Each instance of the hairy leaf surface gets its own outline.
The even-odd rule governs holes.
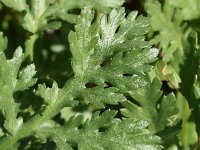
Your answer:
[[[18,47],[15,52],[12,59],[7,60],[6,56],[2,51],[0,54],[0,63],[1,61],[0,68],[0,82],[1,86],[0,93],[0,104],[1,102],[0,108],[5,118],[4,127],[7,131],[8,133],[13,135],[16,132],[23,122],[22,118],[18,118],[17,115],[19,111],[19,104],[15,103],[16,99],[14,97],[15,92],[27,89],[35,84],[36,80],[36,79],[32,77],[36,74],[34,65],[33,64],[28,66],[20,71],[19,70],[20,67],[23,59],[22,48]]]
[[[150,135],[145,128],[149,125],[146,121],[139,121],[132,119],[126,119],[121,121],[113,119],[116,114],[116,111],[108,110],[99,115],[99,112],[94,113],[91,119],[84,121],[82,116],[72,117],[64,127],[47,128],[49,127],[41,128],[39,131],[40,134],[51,137],[54,139],[58,146],[60,145],[60,149],[66,149],[66,146],[69,150],[74,148],[72,147],[77,145],[78,149],[83,150],[103,149],[112,150],[130,149],[137,150],[149,149],[156,150],[161,148],[161,146],[158,146],[159,140],[157,137]]]
[[[166,115],[163,105],[167,105],[171,106],[173,95],[168,98],[164,97],[158,114],[153,108],[149,109],[146,104],[142,103],[150,94],[150,90],[155,86],[147,88],[150,82],[147,73],[153,69],[151,64],[157,60],[158,51],[156,48],[152,48],[149,42],[145,41],[145,36],[149,29],[148,18],[141,16],[137,16],[137,12],[131,12],[127,16],[123,8],[112,10],[109,15],[104,15],[99,22],[94,20],[95,12],[86,6],[77,19],[74,31],[69,32],[69,43],[72,56],[71,60],[72,62],[73,75],[66,82],[62,88],[54,81],[52,85],[47,83],[34,86],[35,89],[32,94],[40,103],[38,109],[30,108],[22,111],[18,108],[20,104],[16,103],[13,93],[17,91],[23,91],[34,84],[36,80],[33,77],[35,73],[34,65],[30,65],[25,68],[20,68],[23,60],[22,50],[19,47],[11,60],[7,60],[2,50],[0,57],[1,61],[1,81],[2,87],[0,103],[3,103],[0,107],[5,118],[4,126],[6,130],[0,141],[1,148],[7,150],[15,147],[22,148],[24,143],[31,147],[34,145],[35,139],[43,143],[51,141],[56,144],[57,149],[79,149],[84,150],[89,149],[109,149],[113,150],[117,149],[121,150],[138,149],[161,149],[160,138],[152,132],[152,128],[161,130],[165,127],[160,123],[167,123],[166,119],[174,113],[169,110]],[[54,3],[60,4],[63,1],[36,1],[31,1],[31,8],[28,14],[30,25],[34,27],[28,27],[32,33],[37,32],[45,23],[45,10],[54,6]],[[139,99],[144,107],[141,107],[142,116],[134,118],[123,118],[123,116],[118,117],[118,111],[109,109],[109,107],[114,108],[121,107],[120,104],[124,102],[129,103],[127,94]],[[64,120],[60,116],[61,109],[68,107],[74,110],[73,114],[68,115],[73,117],[68,120]],[[25,123],[18,117],[18,113],[25,113],[27,110],[28,117],[22,115],[22,118],[26,118]],[[32,38],[37,38],[38,35],[33,34],[26,44],[33,44]],[[117,5],[119,1],[113,3],[104,1],[106,6]],[[90,115],[78,115],[83,112],[77,108],[81,108]],[[156,104],[160,92],[156,93],[154,104]],[[153,121],[160,121],[159,125],[154,127]],[[160,114],[164,118],[160,120],[157,118]],[[156,82],[155,87],[161,86]],[[149,117],[144,116],[149,112]],[[136,113],[139,114],[138,108]]]

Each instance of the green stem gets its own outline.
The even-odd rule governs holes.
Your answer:
[[[8,150],[14,145],[21,139],[26,137],[34,135],[35,131],[46,121],[50,119],[54,116],[64,107],[67,102],[66,99],[67,101],[68,96],[69,96],[77,90],[82,81],[74,79],[70,82],[67,82],[65,87],[62,90],[61,96],[57,99],[55,103],[48,105],[44,111],[43,110],[42,114],[37,114],[30,119],[30,120],[23,124],[21,128],[19,129],[15,135],[8,135],[4,137],[0,140],[0,144],[1,150]]]
[[[25,59],[28,58],[30,62],[33,62],[34,50],[34,46],[37,39],[39,37],[38,34],[34,34],[29,37],[29,40],[26,41],[25,46],[26,47],[25,50]]]

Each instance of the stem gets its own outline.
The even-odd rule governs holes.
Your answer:
[[[34,50],[34,46],[36,41],[38,37],[38,34],[34,34],[29,37],[29,40],[26,41],[25,46],[26,47],[25,50],[25,60],[27,58],[31,61],[29,62],[33,62]]]
[[[65,107],[65,103],[68,96],[71,96],[71,94],[78,90],[82,82],[82,81],[74,79],[72,79],[72,81],[67,82],[65,87],[62,90],[61,96],[55,101],[55,103],[48,105],[46,109],[40,115],[39,113],[33,116],[30,120],[23,124],[21,128],[19,129],[15,135],[8,135],[4,137],[0,140],[0,144],[1,150],[8,150],[21,139],[26,137],[34,135],[35,131],[46,121],[50,119],[54,116],[64,107]]]

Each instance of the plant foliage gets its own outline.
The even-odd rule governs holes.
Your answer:
[[[192,2],[188,0],[164,1],[160,2],[156,0],[144,1],[139,2],[141,8],[137,11],[126,12],[122,6],[125,1],[121,0],[42,0],[0,0],[0,13],[6,12],[7,16],[3,14],[0,22],[1,26],[0,41],[0,141],[0,150],[21,149],[28,150],[32,149],[91,150],[95,149],[104,150],[133,150],[186,149],[199,149],[200,125],[200,114],[199,49],[199,29],[198,25],[200,15],[199,11],[200,3],[196,0]],[[147,12],[148,18],[141,15],[140,9]]]

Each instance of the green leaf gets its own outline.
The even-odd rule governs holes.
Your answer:
[[[28,66],[21,71],[19,72],[17,85],[16,86],[17,89],[21,91],[27,89],[27,87],[30,87],[35,84],[37,79],[33,78],[34,77],[36,73],[34,64],[32,64]]]
[[[158,53],[157,49],[151,49],[149,43],[144,40],[144,34],[146,34],[148,30],[148,23],[142,15],[136,19],[137,13],[130,13],[126,19],[125,16],[124,9],[117,10],[113,10],[109,16],[108,23],[105,22],[105,17],[102,19],[100,24],[102,33],[98,33],[98,22],[91,23],[94,16],[94,12],[87,8],[85,8],[78,19],[75,27],[75,31],[70,31],[69,38],[72,55],[72,63],[75,77],[78,81],[79,85],[73,92],[67,105],[74,100],[77,102],[83,103],[91,106],[97,109],[104,108],[106,104],[111,104],[115,105],[126,100],[124,93],[131,89],[136,89],[141,86],[143,86],[148,82],[147,79],[146,73],[153,68],[148,63],[154,62]],[[45,94],[48,90],[44,85],[39,87],[40,94],[48,105],[51,98]],[[109,35],[103,31],[106,27],[110,32],[111,37],[114,43],[110,42],[111,39],[105,38]],[[128,29],[126,24],[132,24]],[[64,94],[65,88],[60,91]],[[91,84],[94,87],[87,87]],[[123,42],[124,47],[120,46]],[[118,27],[119,31],[115,33]],[[102,62],[105,64],[101,67]],[[65,87],[69,87],[67,83]],[[114,17],[113,21],[110,20]],[[125,34],[121,35],[124,31]]]
[[[184,147],[188,147],[188,145],[192,145],[196,143],[198,136],[197,138],[197,134],[195,130],[195,124],[191,119],[191,112],[186,98],[179,92],[177,94],[177,105],[179,109],[179,113],[181,118],[182,118],[182,127],[179,134],[179,138],[182,146]]]
[[[176,50],[178,54],[178,55],[182,56],[183,54],[182,42],[181,42],[183,34],[184,26],[184,24],[182,24],[183,18],[183,16],[179,13],[180,12],[170,5],[168,1],[164,2],[163,6],[156,0],[156,1],[152,3],[148,3],[147,7],[147,11],[150,16],[150,20],[153,32],[154,31],[158,31],[158,34],[153,38],[152,43],[157,44],[159,44],[162,49],[162,54],[164,62],[168,62],[172,60],[174,56],[173,55]]]
[[[109,15],[104,15],[100,21],[94,21],[94,14],[95,12],[88,8],[84,8],[78,18],[74,30],[70,32],[69,37],[73,74],[71,78],[67,80],[64,87],[58,87],[55,81],[51,87],[48,87],[48,83],[39,85],[33,97],[41,103],[38,108],[31,111],[26,120],[13,135],[5,135],[0,141],[1,149],[9,149],[15,146],[20,141],[27,137],[34,137],[38,138],[43,142],[49,142],[45,139],[53,140],[59,149],[72,149],[77,147],[80,149],[134,149],[161,149],[159,138],[151,133],[154,133],[148,130],[148,123],[145,118],[114,119],[117,111],[107,110],[107,107],[120,107],[119,103],[126,102],[128,98],[126,94],[133,90],[136,96],[140,88],[144,88],[150,83],[147,73],[153,69],[151,64],[157,60],[158,51],[156,48],[152,48],[149,42],[145,41],[145,36],[149,29],[148,18],[141,16],[137,16],[137,12],[133,12],[126,16],[124,9],[113,9]],[[30,85],[34,82],[28,80],[34,76],[28,73],[33,72],[34,67],[31,65],[19,73],[19,69],[23,58],[20,54],[20,62],[12,63],[13,69],[7,69],[6,71],[10,70],[15,71],[14,79],[19,80],[21,83],[29,83],[25,85]],[[85,120],[83,115],[78,116],[74,111],[76,117],[63,121],[60,117],[60,113],[64,107],[69,107],[73,110],[80,108],[84,109],[82,106],[86,106],[84,110],[90,113],[91,119]],[[26,110],[14,112],[12,108],[12,112],[15,116],[10,118],[13,120],[19,112],[23,114]],[[33,42],[39,34],[33,34],[30,47],[33,47]],[[13,103],[8,105],[17,108],[16,103],[12,100]],[[25,89],[25,87],[18,84],[17,88],[21,89]],[[169,117],[167,116],[161,108],[161,114],[165,117]],[[168,98],[162,102],[168,105]],[[96,109],[100,109],[102,112],[95,112]],[[33,141],[28,139],[32,145]],[[102,109],[106,109],[103,114]],[[38,12],[37,16],[42,13]],[[116,106],[108,106],[110,105],[118,105]],[[79,114],[81,110],[77,110]]]
[[[170,125],[170,117],[171,117],[177,114],[177,111],[175,97],[172,93],[166,96],[163,96],[161,90],[160,92],[161,86],[161,85],[160,81],[156,78],[155,78],[152,83],[136,91],[130,91],[129,93],[132,98],[137,101],[138,104],[133,104],[135,103],[130,101],[128,102],[124,102],[123,105],[127,108],[121,110],[122,114],[126,116],[127,117],[131,117],[141,119],[141,118],[145,119],[150,122],[150,130],[151,130],[155,133],[160,131],[164,129],[169,123]],[[173,120],[171,120],[171,124],[173,124]]]
[[[29,8],[27,8],[26,13],[24,17],[24,22],[23,27],[30,32],[35,33],[41,30],[41,29],[45,29],[44,27],[48,25],[48,21],[46,17],[45,19],[44,13],[47,11],[48,7],[54,2],[49,2],[45,0],[42,1],[38,0],[34,0],[32,1],[31,2],[31,7]]]
[[[110,12],[111,9],[109,8],[117,8],[123,5],[124,1],[124,0],[89,0],[75,1],[71,0],[65,1],[67,0],[62,0],[58,1],[54,1],[54,5],[51,6],[47,12],[46,15],[53,15],[57,17],[62,18],[65,20],[70,21],[70,18],[68,18],[70,14],[71,13],[73,12],[73,9],[82,8],[87,7],[91,9],[93,8],[94,9],[101,12],[106,13]],[[78,16],[76,15],[74,14],[74,16]],[[70,12],[71,10],[72,12]],[[63,17],[64,16],[66,17]]]
[[[124,0],[109,0],[111,1],[103,0],[83,0],[79,1],[69,0],[34,0],[30,1],[22,0],[12,0],[14,1],[8,0],[2,0],[3,3],[8,7],[12,7],[17,10],[19,11],[23,11],[22,15],[23,17],[23,25],[22,23],[23,28],[31,33],[29,38],[31,39],[26,42],[25,56],[31,63],[34,59],[34,46],[37,39],[41,32],[51,29],[52,30],[57,30],[61,27],[63,22],[75,23],[77,18],[79,14],[79,12],[77,13],[76,11],[83,8],[87,6],[88,7],[104,13],[107,13],[111,11],[111,8],[117,8],[121,6],[123,4]],[[37,38],[32,38],[35,37]]]
[[[122,70],[127,70],[127,67],[131,67],[128,69],[132,70],[130,74],[141,72],[140,74],[147,72],[151,68],[148,63],[155,61],[158,51],[154,49],[149,50],[150,46],[148,42],[144,41],[143,35],[146,34],[149,28],[148,22],[145,18],[141,16],[136,19],[137,13],[135,12],[131,13],[125,20],[125,14],[123,9],[118,10],[113,10],[109,16],[108,21],[105,15],[100,22],[100,28],[101,32],[99,34],[96,30],[97,23],[93,23],[89,28],[89,26],[92,21],[92,17],[94,12],[92,12],[86,8],[82,14],[82,18],[77,21],[79,22],[82,20],[82,25],[76,25],[76,33],[71,32],[69,36],[70,44],[73,57],[73,65],[75,76],[83,76],[82,74],[89,72],[96,72],[99,70],[104,73],[104,67],[108,75],[111,71],[108,72],[106,69],[111,68],[116,71],[119,71],[114,73],[117,74],[130,73]],[[116,53],[115,57],[111,60],[111,56]],[[142,57],[145,55],[147,59],[142,59]],[[86,21],[88,17],[88,22],[83,22],[85,19]],[[104,65],[101,70],[100,65]],[[128,29],[127,24],[131,25]],[[80,42],[82,44],[76,44]],[[122,58],[122,54],[124,55]],[[140,71],[136,71],[140,69]]]
[[[159,144],[159,138],[148,133],[147,129],[148,123],[145,121],[138,121],[130,119],[125,119],[121,121],[113,119],[116,114],[116,111],[108,110],[99,115],[99,112],[97,112],[93,115],[91,119],[84,121],[83,116],[79,116],[71,118],[65,126],[50,128],[44,127],[46,128],[41,128],[38,132],[46,136],[46,137],[51,136],[55,142],[58,142],[57,145],[63,145],[62,150],[67,148],[72,149],[73,146],[77,145],[80,150],[106,149],[111,150],[119,150],[123,149],[126,150],[131,149],[135,150],[152,149],[152,150],[161,149],[161,147]],[[62,140],[57,141],[61,138]]]
[[[194,79],[197,73],[198,67],[199,55],[197,51],[199,46],[197,42],[197,35],[195,32],[191,32],[194,28],[195,23],[198,22],[199,14],[198,9],[199,5],[197,1],[180,1],[182,0],[174,1],[170,0],[168,1],[164,1],[162,6],[157,0],[153,3],[149,3],[148,12],[149,13],[153,31],[157,31],[154,41],[156,45],[159,43],[161,48],[163,49],[163,53],[160,54],[164,62],[166,62],[167,66],[166,68],[171,68],[175,71],[172,75],[177,73],[181,80],[179,86],[179,90],[186,99],[189,105],[193,121],[188,120],[189,116],[187,116],[189,111],[185,113],[185,109],[186,104],[183,104],[183,108],[180,108],[181,111],[184,110],[184,114],[180,114],[183,120],[183,128],[181,132],[180,137],[182,143],[184,147],[188,147],[189,144],[194,144],[194,139],[196,139],[196,134],[194,132],[194,121],[196,125],[196,131],[198,135],[200,135],[199,122],[199,101],[195,98],[193,90],[193,85]]]
[[[54,20],[60,18],[68,22],[72,22],[74,23],[72,18],[76,18],[78,16],[70,14],[70,10],[71,11],[78,8],[80,9],[85,7],[86,6],[90,8],[93,8],[102,12],[107,12],[107,14],[110,10],[110,8],[115,8],[119,7],[123,4],[124,0],[109,0],[111,1],[103,0],[84,0],[80,1],[68,0],[57,0],[59,1],[51,0],[52,1],[46,0],[33,0],[28,3],[24,0],[13,0],[15,1],[7,0],[1,0],[7,7],[11,7],[20,12],[25,11],[23,27],[27,30],[32,33],[36,33],[36,32],[45,30],[50,28],[57,29],[61,27],[61,22],[58,23]]]
[[[122,102],[126,100],[126,98],[121,94],[116,92],[120,92],[119,91],[117,88],[113,87],[108,88],[104,89],[103,87],[97,86],[98,87],[83,89],[83,91],[80,91],[80,93],[77,100],[84,101],[85,104],[89,104],[95,108],[97,109],[104,108],[105,104],[109,104],[116,105],[120,102]]]
[[[75,28],[75,32],[71,31],[69,35],[69,39],[72,56],[72,62],[75,78],[81,79],[80,84],[80,92],[75,93],[75,98],[79,100],[83,100],[84,103],[91,104],[97,108],[103,107],[102,103],[116,104],[125,100],[125,98],[120,94],[118,92],[124,93],[132,89],[136,89],[148,83],[146,73],[150,71],[153,67],[148,64],[154,62],[158,53],[158,49],[151,49],[151,48],[148,42],[144,41],[144,36],[147,32],[149,28],[148,21],[145,17],[139,16],[136,20],[137,12],[130,13],[125,19],[124,9],[114,10],[110,13],[109,17],[103,16],[100,22],[100,32],[97,31],[98,26],[98,22],[91,23],[94,16],[94,12],[87,8],[85,8],[78,19]],[[94,88],[87,89],[87,84],[93,84]],[[110,95],[111,100],[106,99]],[[94,98],[99,101],[94,102]]]
[[[21,12],[22,11],[26,9],[27,5],[26,4],[26,0],[1,0],[2,3],[8,7],[14,8],[16,10]]]
[[[125,20],[125,16],[124,9],[122,8],[118,10],[118,11],[114,9],[110,14],[108,17],[104,16],[102,18],[100,23],[101,31],[101,38],[98,43],[98,51],[96,51],[96,57],[101,60],[97,61],[101,61],[106,58],[105,57],[105,55],[107,55],[106,57],[108,57],[114,53],[119,51],[115,51],[122,45],[121,49],[125,51],[131,49],[129,48],[138,50],[136,49],[150,48],[150,44],[144,41],[144,36],[149,30],[149,22],[147,18],[141,16],[137,17],[137,12],[132,12],[128,15],[126,19]],[[156,51],[153,52],[156,54]],[[103,54],[102,52],[103,49]]]
[[[166,96],[160,91],[161,87],[161,82],[156,78],[151,82],[153,83],[149,84],[142,88],[135,91],[129,91],[129,94],[133,100],[127,101],[122,103],[122,104],[125,108],[121,108],[121,113],[126,117],[131,118],[144,119],[148,121],[150,123],[149,128],[150,132],[153,133],[157,134],[161,133],[161,137],[165,139],[166,135],[167,136],[172,138],[174,136],[171,136],[169,131],[169,135],[167,135],[166,130],[165,132],[166,127],[170,128],[176,125],[178,116],[175,116],[178,114],[178,110],[176,106],[176,99],[174,95],[175,94],[170,93],[170,94]],[[171,143],[167,143],[167,140],[164,140],[164,145],[171,146]],[[164,131],[165,135],[162,135]],[[178,131],[175,132],[178,133]],[[172,143],[175,144],[177,143]]]
[[[88,67],[88,63],[90,60],[90,56],[93,52],[94,54],[94,48],[97,42],[95,39],[96,38],[97,30],[98,27],[96,23],[92,26],[91,27],[91,23],[94,17],[94,12],[87,8],[85,8],[82,12],[82,16],[79,16],[78,21],[77,19],[77,24],[75,27],[76,32],[71,31],[69,35],[69,40],[71,48],[72,56],[73,69],[75,73],[75,76],[81,76]]]
[[[189,105],[189,108],[193,110],[192,112],[192,116],[196,125],[196,130],[198,135],[200,135],[200,123],[199,114],[200,116],[199,102],[196,90],[197,90],[194,85],[196,79],[198,79],[199,67],[199,60],[200,56],[199,49],[199,45],[197,44],[198,40],[198,37],[196,32],[195,31],[191,31],[186,40],[185,38],[183,41],[183,45],[185,53],[185,58],[184,63],[181,67],[182,69],[180,73],[180,77],[182,81],[180,85],[180,91],[182,95],[186,98]],[[184,75],[188,74],[187,75],[187,76]]]
[[[36,93],[38,95],[42,97],[46,104],[51,104],[55,103],[55,102],[58,98],[59,94],[59,90],[58,86],[56,82],[54,82],[52,86],[52,88],[47,88],[45,84],[41,85],[38,85],[38,89]]]
[[[31,65],[27,67],[20,72],[19,71],[23,58],[22,48],[18,47],[15,52],[12,59],[8,60],[7,60],[5,55],[2,51],[0,54],[0,62],[1,60],[0,69],[0,80],[1,86],[0,95],[0,100],[1,106],[0,104],[0,109],[3,113],[5,118],[4,128],[9,132],[7,133],[14,135],[15,133],[19,128],[23,121],[21,117],[17,117],[17,115],[19,111],[19,107],[15,100],[14,96],[15,92],[22,90],[27,89],[35,84],[36,80],[37,79],[32,79],[35,74],[34,65]]]
[[[184,15],[184,20],[189,20],[196,19],[200,17],[200,11],[199,13],[200,5],[200,1],[198,0],[179,0],[173,1],[175,0],[169,0],[170,5],[174,6],[181,9],[181,13],[183,17]]]

